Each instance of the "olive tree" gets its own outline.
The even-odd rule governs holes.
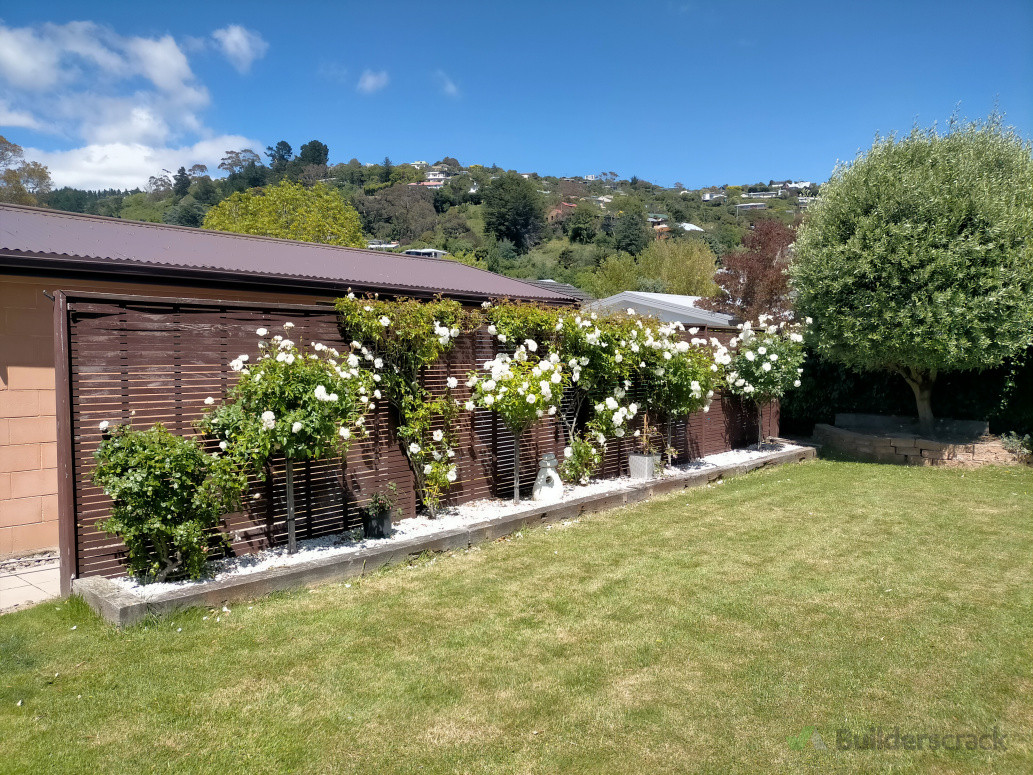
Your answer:
[[[963,124],[952,120],[945,132],[914,129],[907,137],[881,139],[849,164],[839,166],[810,209],[798,236],[792,273],[798,313],[813,317],[812,340],[818,353],[860,371],[888,370],[900,374],[914,392],[922,431],[933,429],[932,390],[938,375],[948,371],[987,369],[1024,350],[1033,340],[1033,160],[1030,146],[994,114],[988,120]]]

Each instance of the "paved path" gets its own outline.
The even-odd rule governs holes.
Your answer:
[[[40,602],[58,597],[60,593],[59,582],[59,565],[56,558],[34,563],[0,564],[0,614],[33,605]]]

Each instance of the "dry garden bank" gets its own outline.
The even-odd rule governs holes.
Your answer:
[[[21,488],[8,499],[46,500],[55,506],[65,592],[75,577],[124,575],[128,566],[147,573],[200,572],[196,556],[250,553],[297,538],[317,537],[355,528],[372,498],[391,497],[404,516],[478,499],[511,497],[530,485],[543,455],[555,454],[567,481],[626,473],[631,452],[666,453],[674,461],[727,451],[777,433],[777,394],[797,374],[799,334],[788,327],[690,332],[635,315],[593,316],[579,311],[570,297],[454,262],[2,206],[1,254],[5,299],[3,416],[9,426],[54,417],[53,442],[0,436],[8,460],[36,445],[53,443],[55,467],[5,471]],[[200,516],[189,528],[156,528],[143,514],[150,507],[157,522],[187,511]],[[18,383],[31,374],[40,380],[34,387]]]

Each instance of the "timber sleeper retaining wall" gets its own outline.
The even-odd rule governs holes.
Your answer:
[[[401,563],[426,552],[446,552],[492,541],[525,528],[557,522],[646,500],[653,497],[705,485],[713,481],[741,475],[760,468],[807,460],[815,457],[814,447],[799,447],[769,453],[746,462],[687,472],[679,475],[629,485],[617,490],[553,504],[528,503],[528,507],[518,512],[427,535],[389,542],[352,553],[320,558],[248,574],[194,584],[151,597],[139,596],[106,577],[94,576],[73,580],[72,593],[80,596],[105,620],[120,627],[138,623],[149,614],[165,615],[186,607],[221,605],[225,603],[252,599],[274,591],[305,587],[367,575],[386,565]]]

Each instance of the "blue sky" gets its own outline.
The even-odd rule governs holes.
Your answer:
[[[1026,0],[967,2],[721,2],[450,2],[209,3],[10,3],[0,8],[0,132],[49,165],[56,183],[90,187],[143,185],[150,174],[201,161],[214,168],[225,149],[318,139],[330,146],[331,161],[436,160],[443,157],[567,176],[610,170],[668,185],[678,181],[690,187],[786,178],[825,180],[838,159],[848,160],[882,134],[944,122],[956,108],[966,118],[984,117],[996,103],[1025,137],[1033,135],[1033,2]]]

